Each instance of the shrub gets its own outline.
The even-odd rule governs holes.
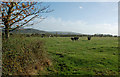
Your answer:
[[[22,38],[13,37],[15,38],[11,38],[8,40],[3,40],[3,56],[2,54],[3,58],[2,57],[3,65],[3,75],[29,75],[34,74],[34,75],[38,73],[38,71],[42,70],[44,70],[40,68],[43,68],[45,66],[50,66],[51,62],[48,58],[47,56],[46,58],[47,54],[44,49],[44,42],[39,40],[30,40],[32,39],[25,37],[27,38],[22,39],[24,38],[20,39]]]

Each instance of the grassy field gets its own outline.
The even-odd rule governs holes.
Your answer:
[[[44,38],[43,41],[44,39],[46,43],[45,46],[47,51],[51,57],[54,64],[55,69],[58,74],[71,75],[77,75],[75,74],[82,75],[117,75],[118,73],[118,38],[110,37],[93,37],[92,40],[88,41],[86,37],[83,37],[81,38],[77,41],[71,41],[70,38],[59,37],[57,38]]]
[[[32,56],[36,56],[32,54],[37,54],[36,58],[34,58],[34,60],[38,58],[41,53],[39,49],[38,51],[36,48],[38,44],[34,44],[37,43],[39,41],[43,42],[44,43],[42,46],[44,45],[45,46],[41,48],[45,48],[41,51],[46,51],[47,53],[47,55],[45,55],[41,58],[44,60],[47,60],[43,62],[52,66],[48,66],[46,65],[42,67],[45,67],[42,73],[41,74],[41,70],[38,71],[37,74],[43,75],[50,75],[50,74],[54,75],[58,74],[56,75],[118,75],[118,38],[116,37],[92,37],[92,38],[89,42],[86,37],[82,37],[77,41],[72,41],[71,42],[70,37],[55,37],[47,38],[33,37],[29,37],[17,38],[11,37],[10,40],[11,42],[5,42],[3,43],[3,47],[8,49],[3,49],[5,50],[10,49],[10,51],[13,50],[19,51],[19,54],[21,54],[21,50],[18,50],[19,49],[26,43],[25,45],[29,46],[29,52],[31,52]],[[6,60],[4,57],[6,57],[8,53],[8,51],[5,52],[7,53],[3,53],[3,61],[6,61],[2,63],[6,64],[7,61]],[[11,43],[13,43],[14,41],[14,45],[11,46]],[[47,59],[44,59],[43,57],[47,57]],[[33,47],[35,47],[35,50],[33,50]],[[25,55],[23,51],[22,53],[24,55]],[[49,59],[50,63],[46,61],[48,61]],[[4,68],[6,69],[5,66],[4,64]],[[21,46],[20,48],[17,46]],[[24,69],[20,69],[23,70],[24,72]],[[32,74],[36,74],[37,73],[34,73]],[[32,43],[29,42],[33,41],[32,42]],[[31,44],[31,46],[28,45]],[[39,67],[37,68],[42,68],[40,67]],[[5,70],[4,73],[6,72]],[[15,51],[11,51],[13,52]],[[17,56],[16,58],[18,58]],[[37,61],[39,61],[38,59]],[[37,42],[36,41],[37,39]],[[9,47],[11,48],[8,48]],[[16,48],[18,49],[15,49]],[[31,51],[32,50],[34,51]],[[38,52],[35,52],[36,51]]]

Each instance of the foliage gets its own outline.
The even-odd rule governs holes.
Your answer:
[[[3,40],[3,54],[2,52],[3,56],[2,54],[3,59],[2,57],[3,65],[3,75],[37,75],[39,71],[41,71],[42,70],[43,72],[43,68],[48,66],[50,65],[50,61],[47,56],[47,54],[44,49],[43,42],[39,40],[34,40],[34,41],[30,39],[23,37],[25,36],[20,37],[22,36],[18,36],[14,37],[16,36],[12,37],[8,40]]]
[[[1,2],[0,4],[2,5],[1,7],[2,21],[4,25],[2,26],[5,30],[6,38],[10,37],[9,36],[9,32],[17,29],[25,25],[26,25],[31,21],[36,18],[43,19],[45,18],[43,17],[42,17],[41,13],[48,13],[52,11],[52,10],[47,9],[50,7],[48,6],[42,6],[42,3],[40,2]]]

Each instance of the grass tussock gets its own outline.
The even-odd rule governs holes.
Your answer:
[[[32,40],[28,38],[24,37],[25,38],[14,37],[16,38],[9,38],[9,40],[3,40],[3,54],[2,52],[3,56],[2,54],[3,68],[2,66],[3,70],[3,75],[7,75],[5,74],[10,75],[37,75],[39,71],[39,75],[40,73],[40,71],[44,71],[45,66],[46,67],[48,67],[52,64],[51,63],[50,59],[48,59],[47,54],[44,49],[44,42],[39,40]]]

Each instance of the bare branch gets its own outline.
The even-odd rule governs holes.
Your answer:
[[[49,13],[49,11],[47,11],[41,12],[44,10],[48,8],[50,6],[47,7],[40,10],[35,13],[30,14],[25,16],[23,19],[19,20],[16,21],[11,24],[10,25],[10,26],[16,23],[17,22],[21,21],[29,16],[34,15],[40,13]]]
[[[25,23],[17,27],[12,29],[13,30],[9,30],[11,31],[15,30],[21,27],[29,22],[38,16],[39,15],[36,15],[33,17]]]
[[[9,32],[19,28],[27,24],[34,19],[34,18],[39,17],[40,19],[44,19],[46,18],[42,18],[42,15],[41,18],[40,17],[40,13],[48,13],[54,10],[51,10],[47,9],[51,6],[46,6],[42,7],[41,5],[39,6],[38,4],[39,8],[38,6],[37,8],[37,2],[29,2],[31,3],[27,2],[29,3],[21,2],[5,2],[2,4],[6,7],[1,8],[3,9],[2,16],[2,21],[4,22],[5,28],[4,28],[6,32],[7,30],[6,34],[8,35]],[[30,16],[30,19],[27,19],[27,17],[29,18]],[[34,21],[33,24],[36,24]],[[42,3],[41,1],[40,5],[41,3]],[[35,4],[36,6],[34,6]],[[20,25],[19,23],[20,21]]]
[[[22,9],[19,13],[15,14],[11,14],[14,15],[15,15],[15,16],[20,14],[24,11],[22,10],[27,10],[33,6],[33,5],[37,4],[37,2],[33,4],[31,4],[28,8]],[[22,8],[17,8],[20,9]]]

